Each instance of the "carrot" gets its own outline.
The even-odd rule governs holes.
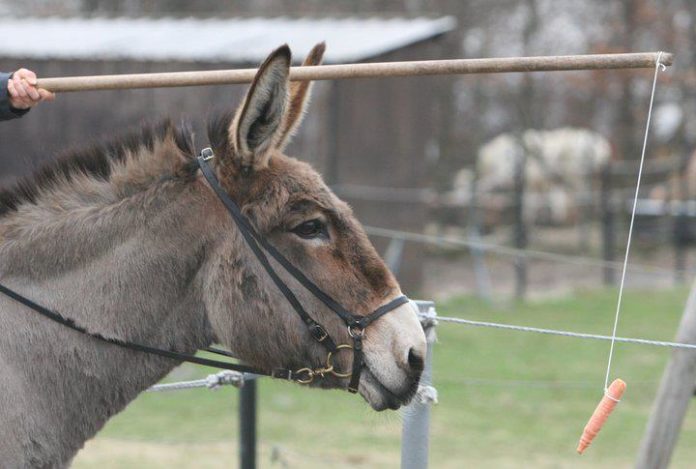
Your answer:
[[[620,379],[616,379],[609,387],[585,427],[577,448],[577,453],[582,454],[599,432],[609,416],[620,400],[626,388],[626,383]]]

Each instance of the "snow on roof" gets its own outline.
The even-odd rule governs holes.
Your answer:
[[[0,41],[0,57],[13,57],[25,59],[64,59],[91,60],[118,59],[152,61],[193,61],[247,63],[258,63],[273,49],[284,43],[289,43],[297,60],[308,52],[316,42],[327,41],[326,61],[336,63],[360,61],[437,36],[452,30],[457,26],[454,17],[403,19],[354,18],[298,19],[285,18],[176,19],[172,18],[153,19],[111,18],[20,18],[0,17],[0,30],[5,40]],[[31,38],[26,40],[7,40],[7,38]]]

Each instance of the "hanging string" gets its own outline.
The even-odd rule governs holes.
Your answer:
[[[633,202],[627,241],[617,302],[612,333],[604,386],[605,394],[608,392],[611,367],[616,339],[616,334],[621,308],[626,274],[632,239],[636,210],[644,164],[651,119],[657,80],[659,71],[663,71],[667,68],[660,60],[664,52],[660,51],[657,56],[656,61],[646,124],[637,179],[636,187]]]

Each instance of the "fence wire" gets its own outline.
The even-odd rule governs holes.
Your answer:
[[[392,239],[402,239],[406,241],[435,245],[446,245],[459,246],[497,254],[578,265],[616,269],[622,269],[623,263],[615,261],[607,261],[597,258],[564,254],[538,250],[524,249],[477,241],[456,237],[430,235],[371,226],[364,226],[366,232],[370,235]],[[677,273],[689,275],[693,274],[694,270],[676,270],[650,265],[632,263],[626,268],[631,271],[653,274],[670,275]]]
[[[437,320],[439,322],[447,322],[478,327],[492,328],[552,335],[584,339],[612,341],[612,336],[550,329],[491,322],[472,320],[461,318],[428,315],[427,313],[421,313],[420,317],[426,317]],[[678,349],[685,349],[696,350],[696,344],[690,344],[637,338],[617,337],[614,339],[617,342],[666,347]]]

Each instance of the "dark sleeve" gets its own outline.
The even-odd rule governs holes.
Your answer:
[[[0,121],[13,119],[20,117],[28,112],[30,109],[21,110],[15,109],[11,107],[7,88],[7,83],[12,74],[8,73],[4,73],[0,72]]]

